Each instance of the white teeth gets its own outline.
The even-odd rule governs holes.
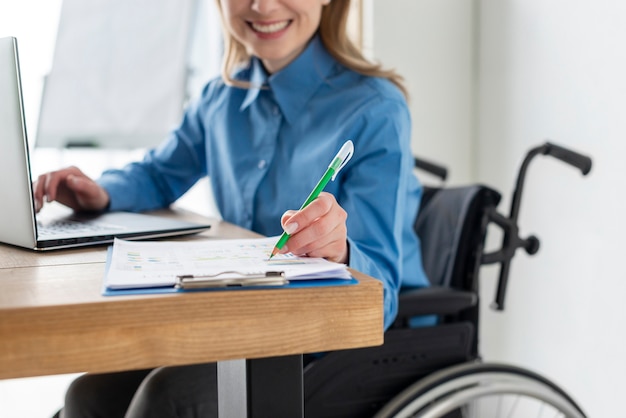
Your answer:
[[[266,33],[273,33],[281,30],[285,28],[289,23],[289,21],[282,21],[284,22],[279,22],[270,24],[268,25],[264,25],[256,23],[252,23],[251,25],[253,29],[259,32]]]

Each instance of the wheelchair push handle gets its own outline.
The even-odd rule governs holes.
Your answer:
[[[430,161],[418,157],[414,157],[414,164],[415,168],[422,170],[439,178],[440,180],[445,181],[448,175],[448,171],[446,167]]]
[[[496,252],[484,254],[481,263],[486,264],[500,263],[500,272],[495,299],[492,305],[492,309],[504,310],[504,301],[507,287],[511,261],[518,248],[524,248],[529,255],[533,255],[538,251],[540,244],[539,239],[533,235],[525,239],[519,236],[518,218],[521,199],[527,167],[532,159],[537,155],[549,155],[577,168],[586,176],[590,171],[592,164],[591,158],[549,142],[531,149],[527,154],[520,168],[514,193],[512,199],[509,217],[503,216],[494,209],[489,215],[489,220],[502,228],[503,232],[502,248]]]
[[[577,168],[581,171],[583,175],[587,175],[590,171],[592,166],[592,160],[588,157],[566,148],[547,142],[543,145],[544,151],[544,155],[549,155]]]

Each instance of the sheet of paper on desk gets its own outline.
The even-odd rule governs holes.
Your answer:
[[[338,279],[352,279],[345,265],[331,262],[322,258],[299,257],[292,254],[277,255],[268,261],[268,257],[277,240],[277,236],[271,238],[193,241],[187,242],[155,241],[128,241],[115,239],[104,284],[107,289],[125,289],[174,286],[178,275],[215,275],[219,277],[227,271],[242,275],[281,271],[288,280],[309,280],[329,278]]]

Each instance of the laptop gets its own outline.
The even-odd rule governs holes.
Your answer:
[[[56,204],[47,204],[41,214],[36,214],[33,195],[28,143],[27,139],[16,37],[0,38],[0,198],[0,242],[20,247],[37,250],[49,250],[111,243],[115,237],[126,239],[148,239],[197,233],[208,229],[211,225],[191,222],[146,214],[123,212],[110,212],[98,214],[75,213],[68,208],[58,204],[60,218],[56,218],[57,213],[45,213],[50,205],[52,210]]]

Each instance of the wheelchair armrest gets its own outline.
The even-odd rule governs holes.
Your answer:
[[[399,298],[399,310],[397,320],[402,321],[420,315],[448,315],[455,314],[465,309],[475,306],[478,300],[477,294],[473,292],[454,289],[446,287],[440,287],[435,286],[431,287],[416,289],[401,292]]]

